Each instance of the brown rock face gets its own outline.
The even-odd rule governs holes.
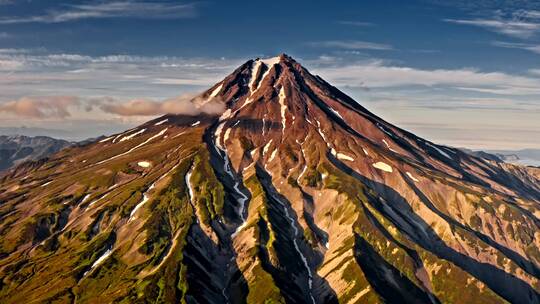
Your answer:
[[[69,302],[260,303],[271,302],[306,303],[538,303],[540,286],[540,186],[537,171],[474,157],[453,148],[437,145],[389,124],[287,56],[283,55],[275,58],[251,60],[194,100],[200,106],[207,102],[224,101],[227,110],[218,116],[204,114],[197,116],[166,115],[131,130],[83,147],[74,147],[53,156],[49,161],[7,172],[0,185],[0,299],[4,302]]]

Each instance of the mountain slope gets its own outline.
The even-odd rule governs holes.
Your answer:
[[[0,136],[0,172],[28,160],[36,160],[57,152],[66,147],[72,144],[67,141],[43,136],[31,137],[17,135],[12,136]]]
[[[220,115],[167,115],[122,133],[85,146],[66,149],[49,160],[22,165],[7,172],[1,181],[0,208],[0,300],[10,303],[27,302],[130,303],[134,302],[241,303],[283,302],[290,303],[507,303],[539,303],[540,185],[536,169],[488,161],[448,147],[439,146],[385,122],[286,55],[266,60],[250,60],[193,101],[199,106],[211,101],[224,102],[227,111]]]

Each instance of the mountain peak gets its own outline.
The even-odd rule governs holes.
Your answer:
[[[283,61],[290,61],[295,62],[295,60],[290,56],[285,53],[281,53],[276,56],[272,57],[263,57],[265,58],[258,57],[252,60],[257,61],[261,61],[268,65],[269,65]]]

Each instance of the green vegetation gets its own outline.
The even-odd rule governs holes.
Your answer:
[[[215,219],[223,214],[224,194],[224,189],[220,182],[218,181],[210,164],[208,151],[205,149],[201,149],[199,153],[195,156],[193,164],[193,173],[191,177],[191,181],[194,186],[196,204],[201,212],[203,217],[201,221],[206,224],[209,224],[210,219]]]

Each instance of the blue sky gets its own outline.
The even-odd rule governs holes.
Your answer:
[[[201,1],[197,2],[128,0],[120,1],[64,1],[0,0],[0,131],[8,132],[9,128],[26,126],[36,133],[57,129],[60,137],[80,138],[118,131],[152,118],[156,111],[127,113],[111,110],[125,104],[151,106],[202,91],[228,74],[237,66],[250,58],[272,56],[282,52],[288,53],[309,69],[336,85],[372,111],[392,122],[439,143],[485,149],[540,148],[540,3],[536,1],[442,1],[436,0],[402,1]]]

